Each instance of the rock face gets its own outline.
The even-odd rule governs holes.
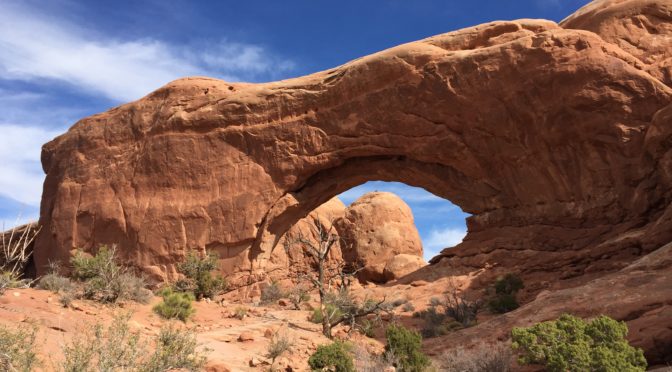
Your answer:
[[[75,246],[87,250],[101,243],[116,243],[124,259],[152,273],[170,274],[189,249],[210,249],[220,253],[222,270],[241,277],[262,278],[283,236],[295,223],[335,195],[368,180],[398,181],[424,188],[455,203],[470,214],[465,242],[433,260],[454,270],[472,270],[485,266],[514,267],[524,276],[537,272],[564,273],[561,279],[614,272],[672,240],[672,94],[669,71],[672,44],[670,1],[604,1],[593,2],[559,25],[551,21],[527,20],[489,23],[398,46],[330,70],[299,78],[264,84],[229,83],[209,78],[188,78],[172,82],[140,100],[79,121],[68,132],[43,146],[42,165],[47,174],[41,207],[41,232],[35,244],[35,262],[38,273],[43,273],[49,260],[66,259]]]
[[[330,229],[332,234],[337,235],[339,239],[330,250],[329,260],[334,263],[341,262],[360,268],[359,280],[382,283],[399,278],[426,265],[422,258],[422,244],[409,207],[397,195],[387,192],[372,192],[362,196],[349,207],[345,206],[336,196],[313,211],[290,228],[273,251],[264,271],[273,280],[296,277],[299,273],[314,272],[316,262],[300,243],[298,239],[306,239],[319,246],[319,238],[316,224],[326,231]]]
[[[342,218],[335,223],[342,241],[342,253],[345,261],[354,264],[361,269],[359,276],[363,281],[383,282],[397,278],[403,271],[399,265],[385,276],[386,267],[395,256],[402,254],[419,257],[421,265],[412,266],[418,269],[422,264],[422,257],[423,251],[421,239],[415,226],[411,209],[404,201],[394,194],[387,192],[372,192],[364,195],[353,203],[347,210]]]
[[[269,261],[265,268],[265,273],[275,280],[287,277],[288,271],[291,278],[296,276],[292,274],[303,273],[314,270],[315,261],[309,253],[304,251],[303,245],[299,243],[300,238],[309,240],[318,247],[320,241],[315,225],[317,224],[328,230],[334,222],[345,215],[346,207],[338,198],[334,197],[313,211],[307,216],[296,223],[283,237],[281,242],[274,248]],[[330,261],[339,262],[343,261],[340,242],[338,240],[331,249],[329,257]],[[334,228],[333,232],[337,233]]]
[[[389,281],[398,279],[416,271],[426,265],[426,263],[421,256],[409,254],[399,254],[387,260],[383,273],[384,281]]]

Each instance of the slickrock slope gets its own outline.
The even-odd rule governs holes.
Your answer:
[[[672,90],[668,73],[672,36],[669,25],[670,1],[595,1],[559,25],[545,20],[522,20],[484,24],[392,48],[313,75],[267,84],[230,83],[210,78],[187,78],[172,82],[140,100],[85,119],[43,147],[42,162],[46,173],[40,223],[43,227],[35,246],[35,264],[41,273],[49,260],[67,258],[73,246],[89,249],[101,243],[117,243],[123,258],[152,273],[169,274],[189,249],[211,249],[223,256],[222,268],[260,280],[286,230],[335,195],[368,180],[401,181],[449,199],[471,214],[465,241],[432,261],[450,272],[467,272],[487,267],[514,268],[527,280],[540,272],[553,280],[612,274],[672,240]],[[420,271],[437,274],[431,267]]]
[[[404,275],[424,266],[422,259],[423,249],[419,234],[415,225],[410,207],[396,195],[388,192],[372,192],[364,195],[353,203],[336,223],[337,229],[342,240],[342,253],[345,261],[354,264],[361,269],[358,274],[361,280],[381,283]],[[403,265],[399,258],[393,265],[394,258],[399,255],[408,255],[421,258],[417,260],[406,260]]]

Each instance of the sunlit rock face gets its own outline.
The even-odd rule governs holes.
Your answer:
[[[294,79],[264,84],[229,83],[209,78],[188,78],[175,81],[139,100],[81,120],[66,133],[43,146],[42,161],[46,174],[40,220],[42,229],[35,246],[35,263],[41,274],[50,260],[67,258],[75,246],[89,251],[100,244],[116,244],[121,257],[155,276],[170,276],[187,251],[210,249],[221,254],[221,270],[233,276],[261,279],[284,233],[313,210],[341,192],[369,180],[399,181],[422,188],[450,200],[470,214],[465,242],[432,260],[459,270],[477,269],[487,264],[534,272],[549,272],[563,278],[617,270],[672,239],[672,145],[672,89],[670,85],[670,3],[666,1],[601,1],[592,3],[560,24],[539,19],[488,23],[388,49],[330,70]]]
[[[341,239],[342,253],[345,261],[354,265],[358,270],[358,276],[361,280],[382,283],[402,276],[416,270],[425,265],[422,259],[423,251],[422,243],[409,206],[395,194],[387,192],[372,192],[364,195],[353,203],[345,212],[344,216],[336,221],[335,225]],[[405,260],[401,257],[395,260],[398,255],[411,256],[417,258],[412,260]]]

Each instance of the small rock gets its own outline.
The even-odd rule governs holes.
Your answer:
[[[287,300],[286,299],[282,299],[278,300],[278,302],[279,307],[280,306],[284,306],[283,307],[289,306],[289,304]]]
[[[252,333],[250,332],[243,332],[239,335],[238,340],[240,342],[249,342],[254,341],[254,337]]]
[[[417,280],[410,283],[410,285],[414,287],[418,287],[425,286],[429,283],[428,282],[423,280]]]
[[[13,292],[13,296],[18,297],[21,295],[19,292]]]
[[[219,361],[210,361],[206,364],[205,368],[205,372],[231,372],[231,369]]]
[[[262,364],[261,360],[255,357],[253,357],[249,362],[249,366],[251,367],[255,367],[261,364]]]
[[[389,366],[385,368],[384,368],[383,372],[396,372],[396,368],[393,366]]]
[[[264,332],[264,337],[267,338],[272,338],[275,333],[272,328],[267,328]]]

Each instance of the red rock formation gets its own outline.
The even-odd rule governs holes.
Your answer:
[[[223,268],[256,278],[262,275],[283,234],[300,219],[337,194],[368,180],[399,181],[421,187],[452,201],[471,214],[464,243],[433,260],[456,270],[470,270],[487,264],[515,268],[525,276],[540,272],[561,273],[563,278],[613,272],[672,240],[672,90],[669,85],[669,1],[599,1],[588,6],[561,24],[538,20],[495,22],[440,35],[364,57],[334,69],[291,80],[262,84],[229,83],[209,78],[191,78],[174,81],[142,99],[79,121],[68,132],[43,146],[42,161],[46,176],[41,211],[41,232],[35,247],[35,262],[41,273],[50,259],[66,259],[74,246],[88,249],[102,243],[117,243],[124,258],[152,273],[170,273],[189,249],[210,249],[221,253]],[[636,26],[636,41],[627,41]]]
[[[346,210],[344,215],[335,223],[342,241],[342,251],[345,261],[352,263],[361,269],[358,274],[361,280],[381,283],[397,278],[414,271],[424,265],[422,259],[423,250],[422,243],[413,219],[413,215],[409,206],[396,195],[388,192],[372,192],[364,195],[357,200]],[[399,260],[395,265],[388,266],[396,256],[403,254],[421,258],[420,260],[406,261],[403,265]]]

